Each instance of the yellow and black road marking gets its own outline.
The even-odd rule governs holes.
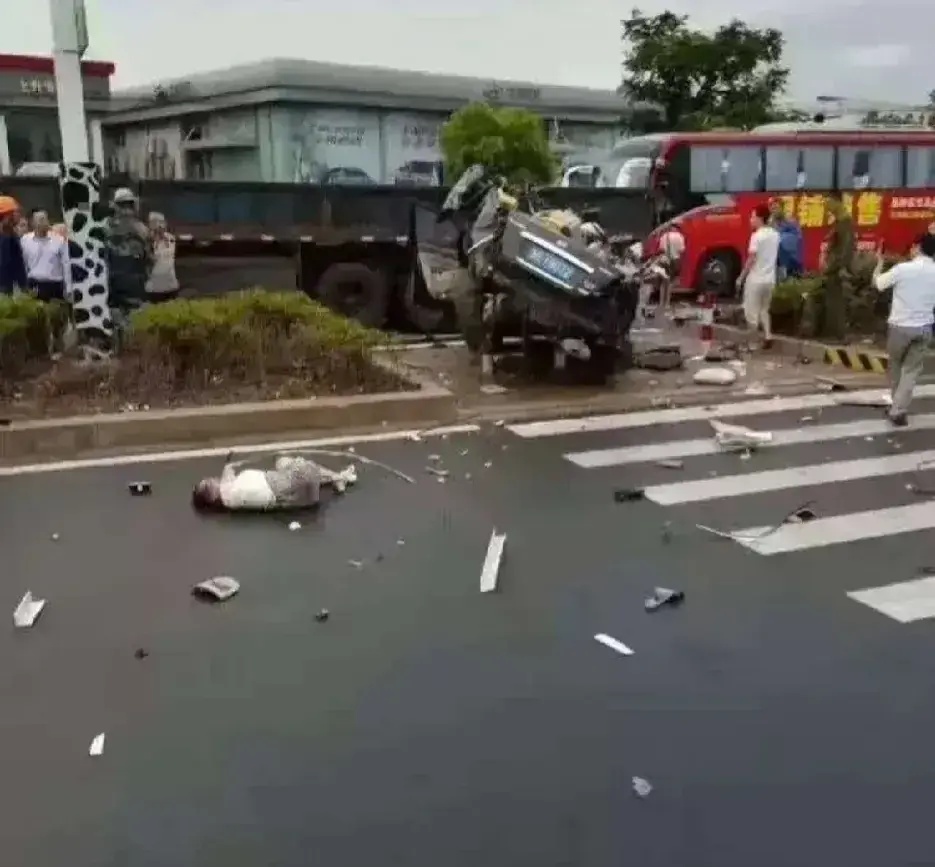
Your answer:
[[[878,352],[867,352],[845,347],[825,347],[824,363],[838,366],[842,366],[850,370],[885,374],[888,368],[888,356],[884,353]]]

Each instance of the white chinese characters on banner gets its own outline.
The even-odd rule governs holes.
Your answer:
[[[298,183],[369,185],[381,182],[379,115],[375,112],[334,109],[299,111],[292,114],[290,139],[292,179]]]

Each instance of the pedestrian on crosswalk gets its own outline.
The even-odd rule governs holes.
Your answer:
[[[902,428],[908,424],[908,412],[916,383],[923,369],[926,354],[932,339],[933,322],[935,318],[935,235],[926,232],[914,245],[915,255],[911,260],[900,263],[885,272],[882,246],[878,249],[873,281],[878,291],[893,290],[888,325],[887,353],[892,402],[889,411],[890,422]]]

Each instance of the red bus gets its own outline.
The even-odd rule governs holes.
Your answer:
[[[778,197],[803,229],[805,271],[817,270],[827,229],[827,195],[838,190],[852,211],[860,249],[873,250],[881,240],[893,255],[907,254],[913,241],[935,220],[935,131],[862,129],[842,130],[816,129],[800,131],[752,132],[668,133],[636,137],[621,143],[601,170],[602,185],[647,190],[655,203],[657,227],[643,246],[647,253],[656,252],[661,234],[674,225],[685,235],[686,247],[679,283],[683,291],[708,291],[724,296],[733,295],[750,234],[749,218],[755,207]]]

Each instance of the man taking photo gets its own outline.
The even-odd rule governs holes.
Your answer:
[[[888,325],[887,351],[889,356],[888,367],[892,399],[888,417],[894,426],[905,427],[908,423],[908,412],[917,380],[922,372],[935,318],[935,235],[927,233],[920,237],[914,246],[915,254],[910,261],[899,263],[884,273],[883,248],[878,248],[873,282],[878,291],[892,290],[892,299]]]

